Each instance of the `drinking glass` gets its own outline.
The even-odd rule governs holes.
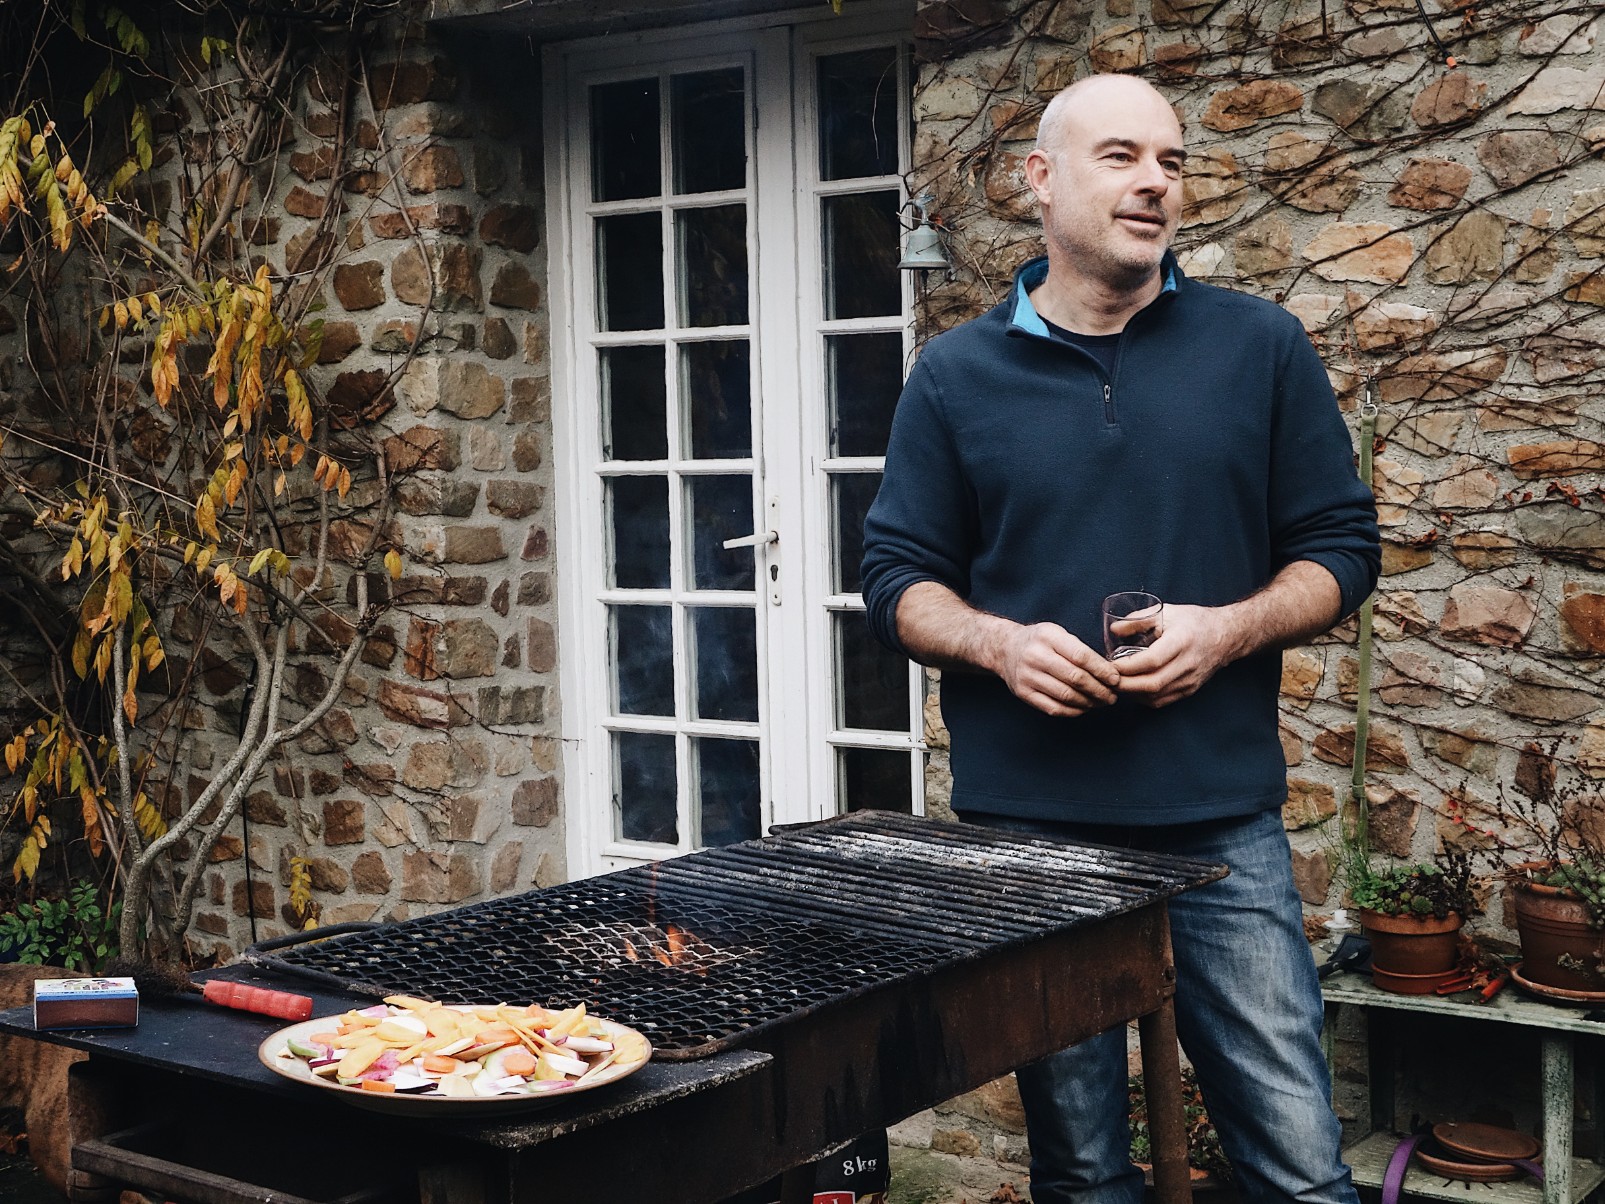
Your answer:
[[[1108,660],[1119,660],[1151,645],[1163,632],[1163,602],[1156,596],[1142,591],[1127,591],[1110,595],[1103,601],[1102,612],[1104,644]]]

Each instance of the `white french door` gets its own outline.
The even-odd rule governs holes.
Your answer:
[[[869,806],[918,811],[922,806],[921,677],[870,639],[858,591],[863,517],[876,489],[893,407],[908,363],[910,285],[897,267],[908,139],[908,5],[896,4],[868,19],[827,18],[749,29],[727,25],[578,44],[549,51],[547,99],[554,329],[554,416],[559,478],[559,574],[566,811],[572,877],[760,835],[768,826]]]

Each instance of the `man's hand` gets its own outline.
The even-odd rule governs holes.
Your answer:
[[[1223,609],[1166,603],[1163,613],[1163,631],[1159,638],[1148,647],[1122,657],[1116,664],[1119,675],[1119,692],[1153,708],[1164,707],[1196,693],[1221,667],[1236,658],[1232,625]]]
[[[1077,717],[1091,709],[1112,704],[1116,698],[1115,688],[1123,679],[1116,667],[1060,626],[1048,622],[1028,626],[1014,625],[1004,640],[998,674],[1018,698],[1046,714],[1058,717]]]

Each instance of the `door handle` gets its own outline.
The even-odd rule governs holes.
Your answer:
[[[779,539],[778,532],[772,529],[766,531],[723,541],[722,547],[727,550],[745,547],[757,547],[777,543]]]

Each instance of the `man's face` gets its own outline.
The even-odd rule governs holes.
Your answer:
[[[1078,95],[1054,134],[1051,145],[1035,150],[1027,162],[1027,176],[1042,206],[1045,234],[1054,249],[1063,253],[1076,272],[1095,276],[1114,288],[1135,288],[1151,280],[1179,225],[1182,203],[1182,133],[1173,111],[1163,98],[1140,82],[1116,78]]]

